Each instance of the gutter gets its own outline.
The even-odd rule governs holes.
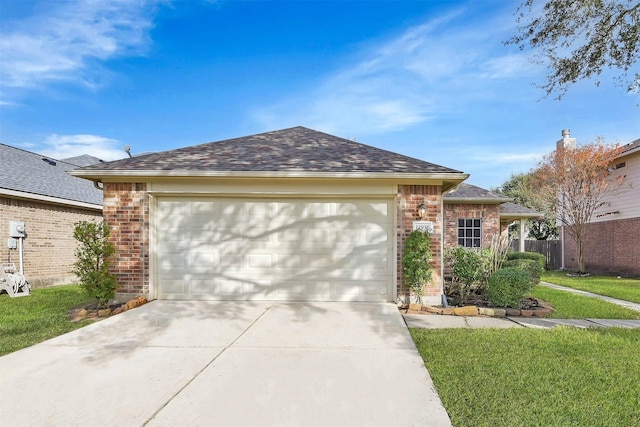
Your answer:
[[[250,179],[261,178],[295,178],[318,179],[373,179],[396,180],[433,180],[451,182],[452,186],[467,179],[470,175],[461,172],[451,173],[430,173],[366,172],[318,172],[296,171],[244,171],[178,170],[91,170],[76,169],[66,172],[72,176],[97,182],[107,178],[161,178],[165,177],[176,178],[246,178]]]
[[[93,209],[103,211],[103,206],[101,205],[84,202],[43,195],[1,188],[0,189],[0,194],[13,197],[29,200],[33,200],[50,203],[69,206]]]

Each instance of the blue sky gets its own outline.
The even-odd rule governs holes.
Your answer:
[[[0,0],[0,142],[57,158],[89,154],[108,160],[125,157],[122,147],[130,144],[133,153],[165,150],[300,125],[305,126],[470,173],[469,182],[487,188],[500,185],[513,173],[528,171],[545,154],[553,150],[563,128],[570,128],[579,143],[589,143],[601,135],[607,142],[625,144],[640,137],[640,96],[629,94],[606,79],[598,88],[591,82],[577,83],[561,101],[547,97],[533,83],[542,83],[546,70],[528,60],[531,54],[503,44],[514,33],[517,2],[503,1],[175,1],[50,1]]]

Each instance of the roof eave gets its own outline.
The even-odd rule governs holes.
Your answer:
[[[501,221],[512,221],[524,219],[544,219],[544,214],[538,213],[500,213],[499,216]]]
[[[0,195],[2,195],[29,200],[34,200],[47,203],[69,206],[78,207],[103,211],[103,206],[97,204],[61,198],[57,197],[31,193],[3,188],[0,188]]]
[[[443,197],[444,203],[462,203],[495,204],[500,204],[511,201],[513,199],[507,198],[494,198],[472,197]]]
[[[457,183],[466,180],[470,174],[457,172],[413,173],[389,172],[320,172],[298,171],[214,171],[162,170],[89,170],[77,169],[68,171],[69,175],[94,181],[111,178],[148,178],[171,177],[202,178],[300,178],[335,179],[341,178],[352,179],[420,179],[439,180]]]

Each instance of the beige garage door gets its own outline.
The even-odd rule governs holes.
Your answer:
[[[393,229],[390,200],[353,199],[349,200],[300,199],[282,200],[260,200],[205,198],[158,198],[156,217],[157,234],[156,253],[156,271],[158,299],[292,300],[335,301],[387,301],[392,299]]]

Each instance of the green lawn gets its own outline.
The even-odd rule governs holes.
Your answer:
[[[564,319],[581,319],[586,318],[609,319],[640,319],[640,312],[636,311],[601,300],[596,298],[583,296],[568,292],[553,289],[538,285],[532,290],[531,295],[535,297],[551,303],[556,309],[552,314],[546,317]]]
[[[437,390],[455,426],[623,426],[640,425],[640,330],[558,328],[545,330],[523,328],[506,330],[488,329],[452,329],[438,330],[412,329],[411,333],[431,375]]]
[[[32,290],[32,296],[11,298],[6,294],[0,295],[0,355],[4,355],[87,325],[90,321],[72,323],[67,320],[68,311],[74,307],[96,301],[88,297],[79,286],[72,285]]]
[[[595,275],[584,277],[568,277],[564,271],[547,271],[543,273],[541,280],[552,283],[573,288],[632,302],[640,303],[640,279],[624,278],[619,279],[615,276],[605,276]]]

